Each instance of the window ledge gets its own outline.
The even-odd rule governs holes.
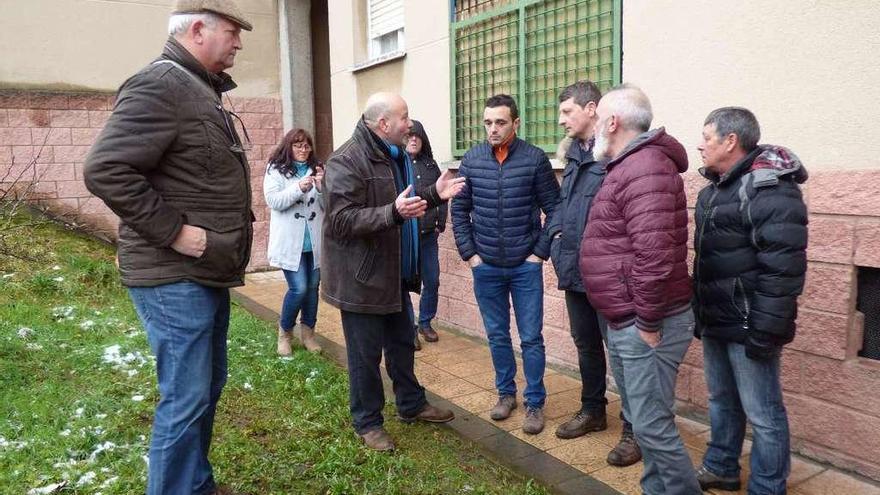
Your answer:
[[[380,65],[404,58],[406,55],[406,51],[399,50],[381,56],[376,58],[370,59],[356,64],[351,67],[351,72],[355,73]]]

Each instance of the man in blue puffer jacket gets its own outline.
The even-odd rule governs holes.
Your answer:
[[[542,333],[543,307],[543,261],[549,257],[550,241],[546,228],[542,228],[541,211],[550,219],[559,201],[559,186],[545,152],[515,136],[520,123],[516,102],[508,94],[489,97],[484,110],[484,123],[488,140],[471,148],[463,158],[459,173],[466,178],[465,188],[453,201],[451,208],[455,240],[461,257],[472,267],[475,293],[486,331],[496,375],[495,383],[500,398],[490,413],[492,420],[505,420],[516,406],[516,365],[510,335],[510,302],[512,298],[520,338],[526,386],[524,393],[526,410],[523,432],[537,435],[544,427],[543,410],[546,394],[543,383],[545,352]]]

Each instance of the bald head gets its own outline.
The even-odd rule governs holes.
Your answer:
[[[409,118],[407,105],[404,99],[398,94],[387,92],[380,92],[372,95],[368,98],[363,114],[363,118],[367,126],[380,137],[393,144],[400,145],[404,144],[404,138],[409,132],[412,124]]]

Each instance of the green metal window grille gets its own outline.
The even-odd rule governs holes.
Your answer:
[[[605,90],[620,82],[620,66],[621,0],[457,0],[451,24],[451,77],[453,153],[459,157],[472,146],[485,139],[482,117],[485,99],[494,94],[507,93],[516,98],[522,122],[519,133],[521,137],[549,152],[554,151],[563,134],[558,123],[558,94],[565,87],[578,80],[589,79]]]

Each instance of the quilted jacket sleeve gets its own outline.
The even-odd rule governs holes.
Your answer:
[[[471,214],[473,207],[473,202],[471,180],[468,176],[468,170],[465,157],[461,164],[459,171],[459,175],[465,177],[465,185],[460,193],[454,197],[450,208],[453,225],[453,232],[457,247],[460,255],[463,260],[468,260],[472,257],[477,254],[474,239],[473,225],[471,219]]]
[[[542,160],[539,165],[536,172],[536,183],[537,201],[545,216],[544,226],[540,236],[534,248],[534,254],[543,259],[548,259],[550,255],[551,237],[550,238],[551,223],[560,201],[560,189],[559,184],[556,179],[550,162],[546,155],[542,155]]]
[[[636,326],[642,331],[658,331],[666,312],[667,284],[672,275],[675,262],[676,250],[680,248],[676,233],[676,221],[678,197],[683,190],[683,184],[673,162],[661,153],[649,151],[617,166],[627,166],[627,173],[619,186],[616,197],[623,215],[628,236],[631,240],[634,257],[629,280],[636,311]]]
[[[748,204],[746,210],[747,218],[752,226],[751,235],[753,246],[756,250],[759,274],[757,280],[757,285],[750,295],[749,327],[747,337],[747,346],[758,348],[783,345],[793,340],[795,331],[795,320],[797,316],[797,298],[802,292],[807,264],[806,258],[807,236],[807,211],[799,188],[791,180],[782,180],[777,186],[758,188],[754,197]]]

